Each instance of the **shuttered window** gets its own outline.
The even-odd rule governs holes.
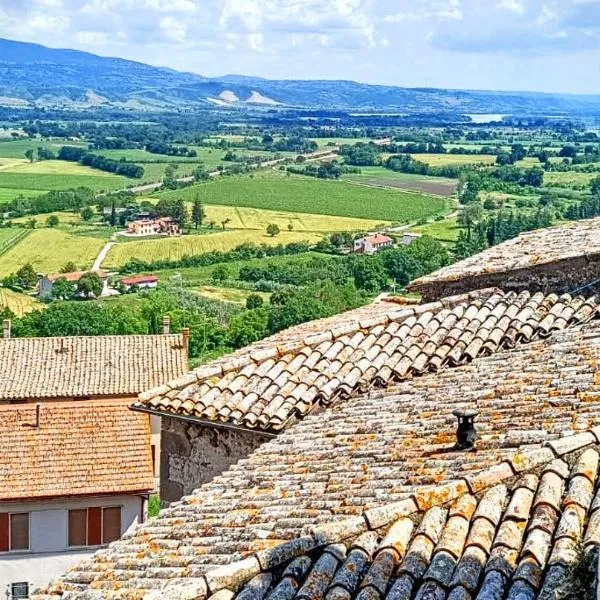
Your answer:
[[[120,538],[121,534],[121,507],[90,507],[85,509],[75,509],[69,511],[69,525],[68,540],[69,546],[95,546],[109,543]]]
[[[14,513],[10,515],[10,550],[29,550],[29,513]]]

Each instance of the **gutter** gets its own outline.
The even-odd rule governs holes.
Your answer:
[[[249,433],[267,438],[268,439],[273,439],[277,437],[277,434],[235,425],[231,424],[212,421],[195,417],[163,412],[153,409],[147,408],[132,404],[129,407],[130,410],[161,417],[168,417],[181,420],[192,423],[211,428],[231,430],[236,432]]]

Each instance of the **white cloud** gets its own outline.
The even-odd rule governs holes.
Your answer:
[[[525,8],[521,0],[499,0],[501,1],[497,4],[498,8],[504,9],[511,12],[521,15],[525,13]]]
[[[187,26],[185,22],[172,16],[165,16],[160,19],[159,24],[164,38],[178,43],[182,43],[186,41],[187,30]]]

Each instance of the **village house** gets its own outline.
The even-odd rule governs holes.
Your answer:
[[[137,276],[132,276],[123,278],[120,282],[125,288],[128,292],[133,286],[135,286],[140,289],[152,289],[157,287],[159,280],[157,276],[153,275],[139,275]]]
[[[354,252],[360,254],[372,255],[375,254],[381,250],[389,247],[393,247],[394,243],[393,239],[386,235],[380,233],[376,233],[354,240]]]
[[[38,297],[42,300],[53,298],[54,286],[57,280],[64,279],[76,286],[79,281],[86,271],[79,272],[62,273],[47,275],[39,275],[38,290]],[[102,270],[94,271],[94,273],[102,280],[103,288],[102,295],[107,295],[108,285],[108,273]]]
[[[170,217],[161,217],[156,219],[139,219],[129,222],[127,232],[131,235],[139,236],[162,235],[173,236],[182,234],[178,224]]]
[[[187,332],[181,335],[170,334],[167,319],[161,335],[18,338],[11,337],[10,321],[5,320],[0,341],[0,536],[0,594],[16,595],[48,581],[98,548],[119,537],[131,524],[145,519],[148,494],[157,489],[160,466],[160,424],[157,418],[133,413],[127,408],[140,391],[184,374],[187,368]]]
[[[579,287],[565,294],[572,274],[566,269],[562,280],[557,272],[551,283],[562,292],[483,288],[412,306],[381,301],[347,313],[289,329],[139,395],[132,409],[163,417],[161,491],[165,500],[176,500],[151,522],[135,525],[123,539],[37,592],[34,600],[86,600],[98,592],[101,598],[266,600],[270,598],[377,600],[562,598],[575,585],[574,573],[596,568],[600,534],[600,300]],[[571,250],[584,257],[589,248],[582,243]]]
[[[403,233],[402,240],[402,244],[406,246],[410,246],[413,242],[422,237],[422,234],[414,232],[408,232],[408,231]]]

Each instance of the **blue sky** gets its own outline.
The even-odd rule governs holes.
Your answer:
[[[347,79],[388,85],[590,93],[600,93],[600,0],[27,0],[0,0],[0,36],[45,44],[54,47],[69,47],[106,55],[117,56],[212,76],[233,73],[285,79]]]

